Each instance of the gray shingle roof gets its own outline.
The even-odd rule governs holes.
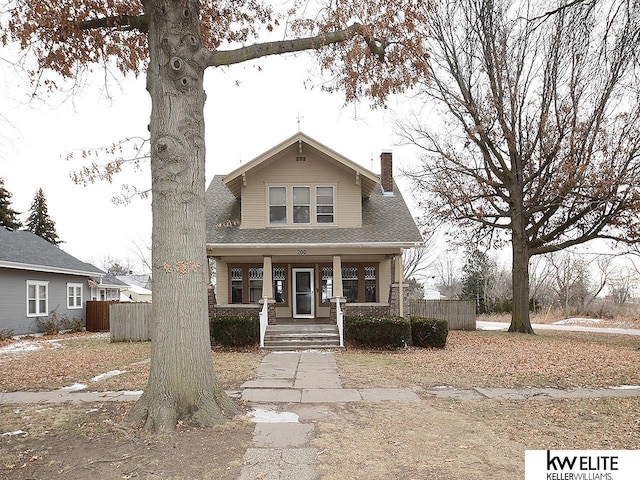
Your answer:
[[[393,196],[383,195],[381,188],[375,188],[370,198],[362,200],[363,225],[359,228],[276,229],[272,228],[254,229],[240,229],[241,213],[241,200],[235,198],[223,183],[224,176],[215,176],[207,189],[206,198],[207,244],[219,245],[238,244],[319,244],[355,244],[398,243],[411,244],[422,242],[422,237],[403,198],[395,184]]]
[[[105,273],[93,265],[81,261],[31,232],[23,230],[11,230],[0,226],[0,267],[13,268],[22,268],[31,270],[54,271],[101,276]]]

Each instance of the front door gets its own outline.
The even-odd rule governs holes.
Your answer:
[[[293,278],[294,295],[293,310],[293,314],[294,318],[314,318],[314,282],[313,280],[314,272],[313,268],[292,268]]]

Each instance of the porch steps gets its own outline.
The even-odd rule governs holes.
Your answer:
[[[271,350],[290,350],[313,349],[324,349],[339,348],[340,343],[338,327],[334,324],[286,324],[284,325],[268,325],[265,335],[264,344],[264,349]]]

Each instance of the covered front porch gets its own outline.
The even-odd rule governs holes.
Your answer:
[[[309,250],[297,250],[300,254],[296,256],[272,254],[259,257],[216,256],[216,299],[210,307],[211,315],[230,314],[259,313],[261,321],[260,346],[276,348],[284,345],[285,340],[297,338],[300,348],[321,348],[325,344],[332,347],[344,346],[343,321],[344,315],[404,315],[402,296],[398,294],[402,286],[402,257],[400,248],[395,254],[372,252],[368,249],[359,248],[345,254],[305,255]]]

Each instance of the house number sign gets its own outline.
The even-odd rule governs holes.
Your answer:
[[[299,249],[298,248],[297,253],[299,256],[304,255],[308,254],[307,253],[306,249]]]

